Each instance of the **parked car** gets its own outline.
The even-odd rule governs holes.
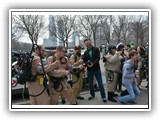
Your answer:
[[[17,94],[21,94],[24,88],[24,85],[17,84],[17,78],[18,70],[16,68],[16,62],[13,62],[12,65],[12,77],[11,82],[12,86],[11,91],[12,89],[11,94],[13,95]]]

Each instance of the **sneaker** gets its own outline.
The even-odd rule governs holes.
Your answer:
[[[118,101],[113,98],[108,98],[109,101],[113,102],[117,102]]]
[[[117,97],[119,95],[114,93],[113,94],[112,93],[113,97]]]
[[[107,99],[106,98],[102,98],[103,102],[107,102]]]
[[[90,100],[96,98],[93,96],[91,96],[87,99]]]
[[[121,101],[118,99],[117,98],[117,102],[122,105],[126,104],[125,103]]]
[[[84,97],[80,96],[78,96],[77,99],[82,100],[84,100]]]

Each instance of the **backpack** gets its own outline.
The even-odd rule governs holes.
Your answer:
[[[18,61],[18,64],[20,68],[20,70],[17,77],[17,83],[22,85],[26,84],[27,81],[34,82],[35,81],[35,77],[37,76],[33,76],[32,73],[31,68],[32,70],[32,65],[33,57],[31,57],[28,55],[24,55],[20,57]]]

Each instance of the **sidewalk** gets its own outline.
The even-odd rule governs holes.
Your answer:
[[[90,95],[89,91],[85,91],[80,94],[80,95],[86,99],[82,100],[77,100],[79,106],[80,105],[118,105],[118,103],[107,101],[107,103],[104,103],[101,98],[100,93],[99,91],[95,92],[95,98],[91,100],[88,100],[88,97],[90,97]],[[144,87],[147,85],[147,82],[144,80],[141,85],[142,86],[141,88],[141,92],[140,96],[136,99],[136,103],[138,103],[135,105],[148,105],[148,98],[149,100],[148,93],[148,89]],[[105,88],[106,93],[106,97],[107,97],[107,93],[106,86],[104,86]],[[61,100],[59,100],[59,105],[63,105],[61,102]],[[121,94],[119,93],[117,92],[117,94]],[[116,96],[115,99],[117,98]],[[67,102],[66,104],[68,104]]]

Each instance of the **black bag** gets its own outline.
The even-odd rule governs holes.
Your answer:
[[[18,75],[17,79],[17,83],[23,85],[27,82],[26,81],[34,82],[35,80],[35,76],[33,76],[31,72],[27,70],[22,70]]]
[[[33,57],[31,58],[28,56],[26,55],[22,57],[21,56],[20,61],[17,62],[21,63],[20,69],[21,67],[19,74],[18,72],[17,83],[23,85],[27,82],[26,81],[34,82],[36,77],[37,76],[33,76],[32,73],[31,68],[32,70],[32,65]]]

